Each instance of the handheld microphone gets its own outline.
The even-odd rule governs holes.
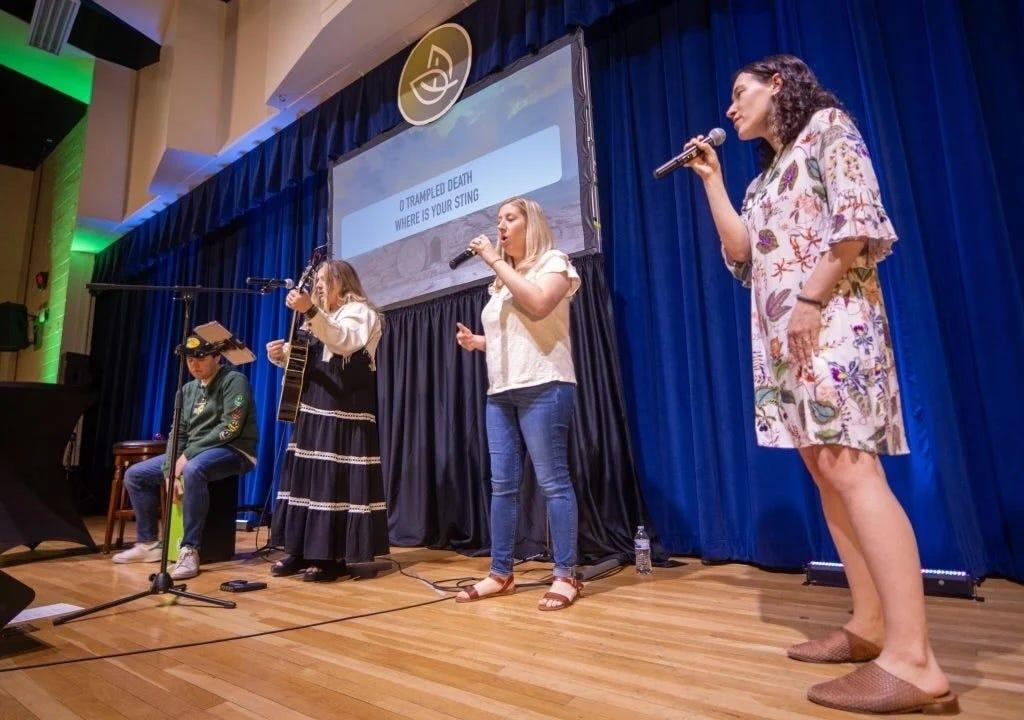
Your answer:
[[[470,248],[468,248],[449,261],[449,267],[454,270],[461,264],[476,255],[476,251]]]
[[[289,278],[279,279],[273,278],[251,277],[247,277],[246,282],[249,285],[258,285],[267,288],[282,288],[290,290],[295,287],[294,281]]]
[[[702,152],[698,146],[695,144],[684,147],[683,151],[653,171],[654,179],[660,179],[666,175],[690,162]],[[704,140],[713,146],[719,146],[726,140],[726,133],[720,128],[713,128],[707,135]]]

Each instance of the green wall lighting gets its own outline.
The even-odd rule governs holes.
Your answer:
[[[93,254],[97,254],[105,249],[117,240],[117,235],[100,231],[85,227],[78,227],[75,231],[72,241],[71,248],[71,252],[83,252]]]
[[[27,45],[29,25],[18,18],[0,11],[0,64],[88,105],[91,100],[94,64],[94,58],[70,45],[66,46],[60,57]]]
[[[49,237],[50,253],[49,279],[50,293],[48,301],[49,315],[44,334],[40,372],[40,382],[56,382],[58,373],[68,296],[69,279],[75,259],[72,254],[74,239],[77,234],[76,221],[87,121],[84,117],[45,161],[43,171],[43,182],[51,182],[53,208],[61,208],[61,212],[53,211]]]

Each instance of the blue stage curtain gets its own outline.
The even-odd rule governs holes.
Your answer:
[[[638,468],[659,536],[670,551],[784,567],[835,556],[812,485],[795,452],[757,448],[753,435],[748,294],[724,270],[714,229],[700,183],[686,171],[655,182],[649,172],[697,132],[725,124],[733,72],[744,63],[777,51],[801,55],[850,108],[867,140],[900,241],[881,270],[892,325],[911,456],[884,460],[892,486],[912,518],[925,566],[1024,577],[1024,454],[1015,429],[1024,394],[1019,364],[1024,355],[1024,310],[1021,289],[1024,249],[1021,214],[1013,211],[1020,198],[1024,152],[1017,127],[1024,118],[1022,83],[1009,81],[1024,66],[1019,38],[1024,30],[1018,2],[989,2],[982,6],[945,0],[898,2],[700,2],[684,0],[627,7],[588,34],[601,195],[624,378]],[[752,145],[738,142],[731,130],[722,155],[728,188],[735,204],[756,172]]]

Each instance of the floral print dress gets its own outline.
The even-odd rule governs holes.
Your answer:
[[[752,261],[740,264],[725,261],[734,275],[751,289],[751,316],[756,436],[760,446],[786,448],[826,444],[847,446],[877,454],[906,454],[907,450],[890,333],[876,267],[889,253],[897,238],[881,202],[877,180],[863,139],[849,117],[839,109],[829,108],[816,112],[801,133],[748,188],[740,213],[751,239]],[[821,257],[834,244],[854,238],[867,240],[866,248],[841,279],[823,308],[820,341],[810,368],[800,368],[790,359],[786,332],[797,297]]]

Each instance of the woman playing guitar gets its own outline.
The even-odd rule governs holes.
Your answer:
[[[270,573],[279,577],[303,572],[304,581],[329,582],[345,574],[346,562],[365,562],[389,552],[386,507],[381,469],[376,414],[377,405],[375,356],[382,332],[382,315],[366,297],[356,271],[345,261],[331,260],[319,264],[312,297],[299,287],[289,292],[285,305],[306,317],[303,327],[315,340],[304,350],[308,356],[305,369],[300,375],[300,392],[293,435],[287,449],[273,515],[272,542],[285,548],[286,556],[273,565]],[[266,346],[269,360],[282,367],[299,346],[277,339]]]

